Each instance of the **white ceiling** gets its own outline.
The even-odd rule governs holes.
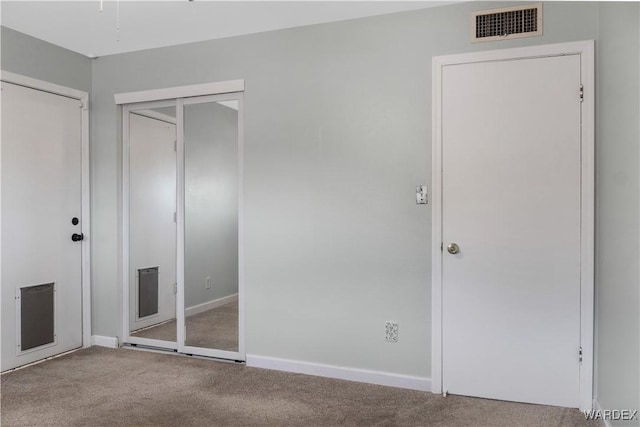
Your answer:
[[[82,54],[93,57],[152,48],[267,31],[285,28],[371,16],[443,5],[454,1],[224,1],[187,0],[143,1],[105,1],[100,13],[100,0],[52,1],[3,1],[1,3],[1,19],[2,25]],[[119,8],[119,32],[117,31],[118,17]]]

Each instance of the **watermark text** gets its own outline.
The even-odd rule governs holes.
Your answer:
[[[606,409],[604,410],[590,410],[584,411],[585,418],[588,420],[596,420],[619,421],[627,421],[638,420],[638,410],[628,410],[630,409],[620,410],[614,409],[612,410]]]

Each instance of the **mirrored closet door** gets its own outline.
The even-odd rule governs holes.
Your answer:
[[[123,340],[125,344],[177,351],[181,353],[242,361],[245,357],[242,267],[242,165],[243,129],[242,117],[243,99],[242,92],[235,92],[180,98],[164,101],[123,103],[123,272]]]
[[[176,189],[176,102],[172,101],[139,105],[127,111],[125,123],[128,127],[128,168],[128,292],[129,307],[128,315],[130,343],[175,349],[177,336],[176,297],[177,288],[176,271],[177,226],[175,217],[177,208]]]
[[[239,192],[240,181],[239,166],[239,117],[240,99],[235,95],[218,95],[184,100],[183,116],[184,124],[184,280],[185,352],[238,359],[239,347]]]

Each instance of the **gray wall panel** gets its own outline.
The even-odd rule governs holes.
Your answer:
[[[0,30],[1,46],[1,66],[3,70],[19,74],[87,92],[91,91],[91,60],[87,57],[3,26]]]
[[[640,339],[640,295],[639,246],[640,227],[638,223],[640,198],[638,159],[640,155],[640,134],[638,126],[640,120],[639,89],[639,62],[640,40],[638,3],[612,3],[604,2],[599,4],[600,19],[598,28],[597,57],[596,167],[596,320],[597,326],[596,393],[601,406],[608,409],[640,409]],[[633,423],[611,423],[615,425],[640,425],[640,420]]]
[[[185,105],[185,301],[186,308],[195,306],[238,293],[238,111],[215,103]],[[211,289],[205,289],[205,277],[211,277]]]

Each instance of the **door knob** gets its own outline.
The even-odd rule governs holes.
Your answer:
[[[456,243],[450,243],[447,247],[448,252],[451,254],[455,254],[459,253],[460,248],[459,247]]]
[[[79,234],[75,233],[71,236],[72,241],[76,242],[78,241],[82,241],[84,237],[82,232]]]

